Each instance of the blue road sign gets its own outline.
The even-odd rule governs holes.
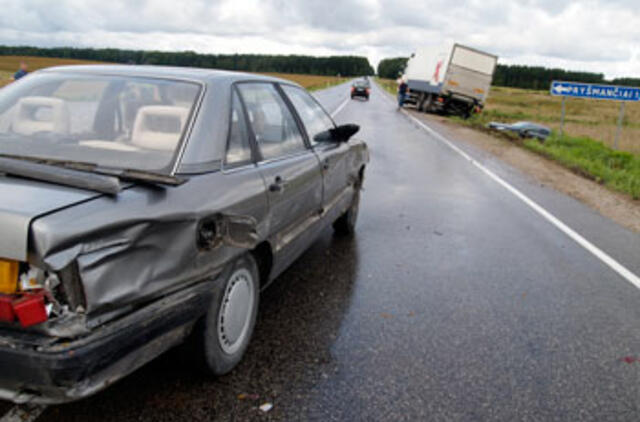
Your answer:
[[[608,85],[591,84],[559,81],[553,81],[551,87],[551,95],[584,98],[607,100],[626,101],[640,101],[640,88]]]

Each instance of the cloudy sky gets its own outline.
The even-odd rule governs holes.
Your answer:
[[[381,58],[408,55],[418,46],[452,40],[497,54],[502,63],[531,64],[601,72],[608,76],[640,76],[640,10],[637,0],[603,0],[581,1],[544,0],[211,0],[0,0],[0,44],[48,46],[80,46],[167,50],[189,50],[208,53],[252,53],[325,55],[342,54],[366,55],[374,66]]]

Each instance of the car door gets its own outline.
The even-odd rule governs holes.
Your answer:
[[[323,178],[323,208],[328,211],[335,205],[339,203],[343,195],[350,193],[349,166],[349,143],[320,141],[320,138],[327,138],[329,130],[334,128],[335,124],[328,114],[306,90],[290,85],[282,85],[283,90],[291,101],[305,127],[309,140],[321,163]]]
[[[236,84],[245,106],[258,156],[258,168],[265,180],[268,192],[271,240],[275,253],[273,270],[275,274],[290,264],[309,244],[313,239],[309,230],[318,222],[322,207],[322,175],[317,157],[306,143],[294,116],[275,84],[263,82],[245,82]]]

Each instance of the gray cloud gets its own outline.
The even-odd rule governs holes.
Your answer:
[[[594,0],[574,1],[552,0],[466,0],[454,2],[447,0],[355,0],[329,1],[305,0],[191,0],[187,1],[139,0],[56,0],[0,0],[0,43],[57,46],[63,45],[171,50],[192,50],[214,53],[247,52],[281,54],[366,54],[374,64],[383,57],[409,55],[417,46],[452,40],[478,47],[499,55],[504,62],[537,64],[603,72],[609,76],[640,75],[640,29],[636,23],[640,21],[636,0]]]

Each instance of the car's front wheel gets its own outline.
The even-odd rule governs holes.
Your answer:
[[[352,203],[348,210],[343,214],[333,223],[333,227],[335,232],[340,235],[350,236],[354,234],[359,210],[360,196],[360,189],[356,188],[353,198]]]
[[[201,327],[200,337],[204,363],[213,375],[223,375],[231,371],[241,360],[251,339],[257,315],[259,300],[259,277],[258,268],[255,260],[251,254],[245,254],[232,263],[224,272],[220,282],[216,285],[210,306]]]

